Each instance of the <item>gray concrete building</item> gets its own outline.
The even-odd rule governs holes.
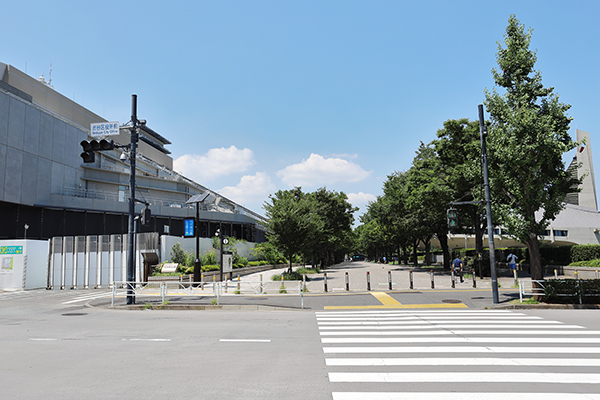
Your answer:
[[[95,153],[95,162],[85,164],[80,156],[82,149],[80,141],[90,140],[90,124],[108,121],[57,92],[43,78],[35,79],[10,65],[0,63],[0,222],[0,239],[46,239],[57,236],[126,234],[128,227],[128,205],[130,168],[126,150],[117,149]],[[208,197],[200,209],[200,237],[211,237],[220,226],[225,234],[253,242],[264,241],[263,217],[256,213],[173,171],[173,160],[167,147],[169,140],[146,125],[139,131],[140,138],[136,160],[136,197],[149,203],[152,214],[150,226],[140,228],[140,232],[152,232],[180,236],[184,235],[184,219],[195,217],[195,206],[186,205],[186,201],[193,195],[207,193]],[[120,144],[128,144],[131,140],[129,130],[122,126],[118,135],[109,138]],[[139,204],[136,209],[138,213],[143,206]]]

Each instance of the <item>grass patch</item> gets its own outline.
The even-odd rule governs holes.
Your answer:
[[[296,271],[294,271],[291,273],[285,272],[282,274],[273,275],[271,278],[272,281],[281,281],[283,276],[283,280],[289,280],[287,281],[294,280],[302,280],[302,274]],[[310,279],[305,279],[308,280]]]
[[[217,299],[213,299],[212,301],[211,299],[211,304],[214,305],[218,304],[217,303]]]
[[[300,267],[294,272],[296,272],[300,274],[316,274],[321,273],[321,270],[319,268],[315,268]]]
[[[525,299],[521,302],[517,299],[510,301],[510,303],[515,304],[540,304],[540,302],[536,300],[532,297]]]
[[[146,304],[145,302],[144,309],[149,310],[147,309],[152,309],[152,305],[151,304],[147,302]]]

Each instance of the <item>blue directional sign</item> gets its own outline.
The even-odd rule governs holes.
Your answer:
[[[184,236],[187,237],[193,237],[195,236],[194,231],[194,219],[185,219],[184,222]]]

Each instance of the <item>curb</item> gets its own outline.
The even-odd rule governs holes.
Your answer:
[[[542,303],[538,304],[506,304],[494,306],[491,308],[496,309],[511,309],[532,310],[539,309],[543,310],[550,309],[600,309],[600,305],[596,304],[553,304]]]
[[[114,306],[115,307],[108,306],[107,309],[141,311],[164,310],[192,310],[199,311],[222,310],[253,311],[312,311],[308,308],[303,309],[295,307],[270,306],[266,305],[184,305],[170,304],[168,305],[152,305],[149,307],[145,305],[136,305]]]

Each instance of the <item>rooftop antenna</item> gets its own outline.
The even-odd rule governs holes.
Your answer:
[[[48,86],[52,87],[51,82],[52,84],[51,72],[52,74],[52,63],[50,63],[49,77]]]

